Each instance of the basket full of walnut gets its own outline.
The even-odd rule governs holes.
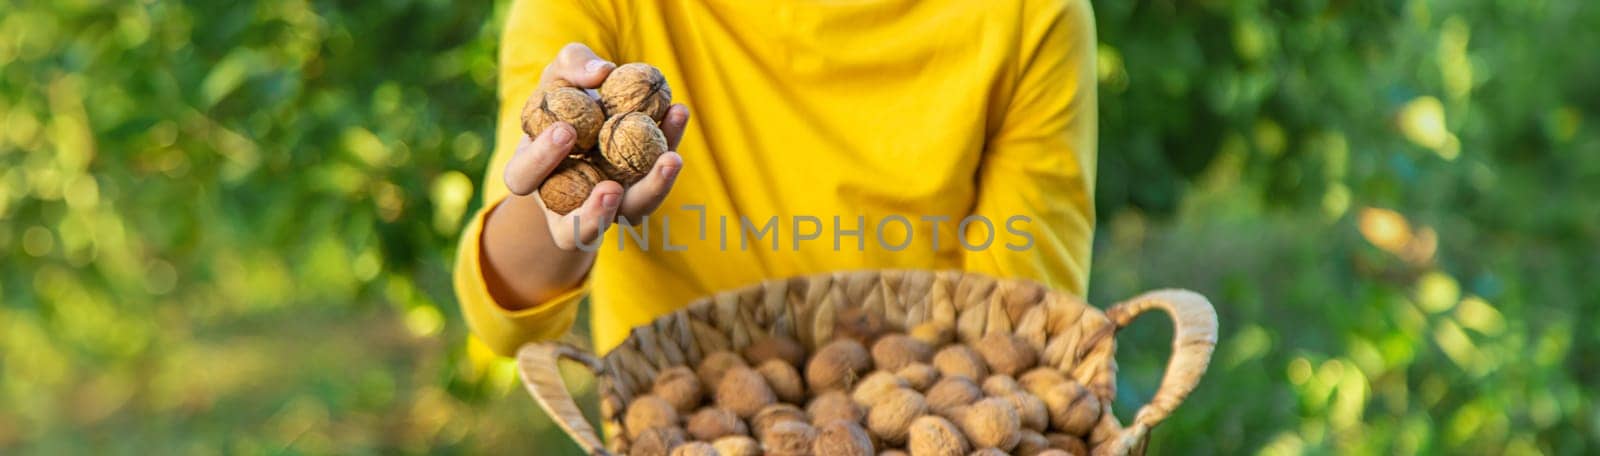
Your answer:
[[[1208,365],[1216,341],[1217,319],[1211,303],[1196,293],[1176,289],[1149,292],[1101,311],[1072,295],[1051,291],[1033,282],[957,272],[883,270],[834,273],[769,281],[707,297],[634,330],[624,342],[601,357],[558,343],[531,343],[519,350],[518,365],[527,389],[563,430],[585,450],[597,454],[945,454],[1141,454],[1149,433],[1194,389]],[[1169,313],[1175,325],[1172,354],[1158,391],[1125,427],[1114,415],[1116,333],[1140,314],[1153,309]],[[558,373],[557,359],[577,360],[595,373],[608,446],[584,418]]]

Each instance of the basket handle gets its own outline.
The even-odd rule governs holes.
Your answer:
[[[521,347],[517,354],[517,365],[525,387],[554,422],[588,454],[609,455],[595,429],[586,419],[564,383],[559,371],[558,360],[564,358],[582,363],[592,372],[599,373],[604,367],[595,356],[571,345],[556,343],[530,343]]]
[[[1158,309],[1168,313],[1174,324],[1174,336],[1172,353],[1159,389],[1149,402],[1139,410],[1133,421],[1113,444],[1112,454],[1127,454],[1129,450],[1142,445],[1150,429],[1165,419],[1195,388],[1208,366],[1217,341],[1218,322],[1214,308],[1204,296],[1188,290],[1169,289],[1148,292],[1113,306],[1106,313],[1118,329],[1124,328],[1138,316],[1149,310]]]

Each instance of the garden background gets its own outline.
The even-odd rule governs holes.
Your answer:
[[[497,37],[507,3],[434,0],[316,1],[0,0],[0,453],[338,454],[527,452],[539,445],[572,451],[518,385],[509,363],[470,345],[448,281],[454,242],[491,148]],[[1223,328],[1218,352],[1201,388],[1153,436],[1155,454],[1594,453],[1600,441],[1600,178],[1600,5],[1590,0],[1097,0],[1101,126],[1097,235],[1090,298],[1102,306],[1141,290],[1172,285],[1198,289],[1217,303]],[[1125,416],[1150,396],[1166,357],[1170,328],[1155,317],[1136,326],[1122,339],[1119,411]]]

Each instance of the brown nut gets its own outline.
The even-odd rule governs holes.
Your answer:
[[[1044,401],[1026,392],[1020,391],[1003,397],[1008,400],[1017,411],[1022,427],[1040,432],[1048,431],[1050,420],[1050,416]]]
[[[599,170],[582,159],[566,158],[540,185],[538,193],[546,208],[558,214],[565,215],[581,206],[595,187],[607,178]]]
[[[929,345],[923,342],[902,334],[891,334],[880,337],[872,346],[871,353],[875,366],[879,369],[893,372],[913,363],[929,361],[933,353]]]
[[[841,420],[860,423],[865,415],[862,409],[847,395],[841,391],[830,391],[814,398],[807,406],[806,411],[810,417],[812,425],[817,426],[830,421]]]
[[[1088,455],[1089,451],[1088,446],[1081,437],[1060,433],[1051,433],[1046,435],[1050,447],[1062,450],[1072,455]]]
[[[785,420],[775,424],[761,436],[761,443],[766,450],[766,454],[772,456],[806,456],[810,454],[812,443],[816,437],[816,431],[812,426],[802,421]]]
[[[806,355],[806,349],[797,341],[790,337],[773,335],[759,340],[744,348],[742,352],[747,361],[752,364],[758,365],[767,360],[775,358],[782,359],[798,369],[803,367]]]
[[[1020,420],[1009,402],[998,398],[987,398],[955,411],[955,422],[975,447],[986,448],[997,448],[1008,452],[1020,442]]]
[[[887,330],[886,323],[881,312],[874,311],[863,307],[846,307],[838,310],[835,319],[834,338],[848,338],[856,340],[864,346],[870,344],[881,334]]]
[[[912,420],[926,413],[927,407],[922,395],[913,390],[902,388],[885,394],[885,397],[869,410],[867,417],[867,426],[873,435],[890,445],[897,446],[906,443],[907,433]]]
[[[750,419],[750,426],[752,433],[763,440],[765,434],[771,431],[772,427],[778,423],[788,421],[807,422],[807,415],[794,404],[777,403],[766,406]]]
[[[1052,428],[1072,435],[1085,436],[1099,420],[1101,414],[1099,398],[1077,382],[1068,380],[1049,389],[1042,398],[1050,415],[1050,423]]]
[[[735,366],[726,372],[716,388],[715,399],[717,406],[725,408],[742,418],[750,418],[762,409],[776,401],[776,396],[761,374],[745,366]]]
[[[969,448],[968,442],[957,427],[943,417],[928,415],[916,418],[911,424],[908,433],[908,448],[910,456],[961,456],[966,454]]]
[[[600,166],[607,175],[626,186],[634,184],[648,174],[659,156],[667,152],[667,143],[663,133],[652,119],[641,113],[628,113],[605,121],[599,131]]]
[[[926,397],[929,409],[935,413],[948,416],[948,412],[955,408],[970,404],[982,398],[982,392],[972,380],[963,376],[942,378],[928,389]]]
[[[700,405],[703,395],[702,387],[698,378],[692,370],[685,366],[676,366],[662,371],[654,379],[651,393],[669,402],[681,413],[687,413],[691,412]]]
[[[968,454],[968,456],[1010,456],[1007,452],[994,448],[982,448]]]
[[[986,395],[997,397],[1003,397],[1023,390],[1013,377],[1003,374],[993,374],[982,381],[981,388]]]
[[[672,93],[669,85],[660,70],[648,64],[635,62],[622,65],[612,70],[598,90],[605,113],[611,116],[617,116],[627,113],[636,112],[643,113],[658,123],[663,121],[672,103]]]
[[[769,359],[759,364],[757,370],[765,379],[780,401],[795,404],[803,403],[805,398],[804,383],[795,367],[780,359]]]
[[[686,439],[685,431],[675,427],[653,428],[644,431],[635,439],[631,439],[628,454],[632,456],[668,456],[671,449],[682,444]]]
[[[521,119],[524,132],[532,139],[543,132],[552,124],[559,121],[569,123],[575,132],[574,145],[576,150],[586,150],[594,147],[602,124],[606,120],[599,104],[582,90],[558,83],[543,86],[532,94],[523,109]]]
[[[808,363],[805,374],[808,386],[814,394],[839,389],[847,390],[851,388],[859,376],[871,368],[871,361],[867,351],[861,343],[853,339],[843,338],[836,339],[817,350]]]
[[[702,385],[709,390],[714,390],[725,373],[731,368],[741,366],[747,366],[743,358],[736,354],[728,351],[719,351],[707,355],[700,363],[696,371]]]
[[[1035,456],[1050,449],[1049,442],[1045,436],[1036,431],[1028,429],[1019,430],[1020,441],[1012,451],[1012,455],[1023,456]]]
[[[921,391],[925,391],[939,380],[939,372],[932,366],[925,363],[914,363],[896,371],[896,375],[906,382],[909,387]]]
[[[975,382],[985,378],[988,373],[987,368],[983,360],[976,351],[964,345],[953,345],[945,347],[935,354],[933,361],[933,365],[940,373],[942,377],[965,377]]]
[[[708,407],[700,410],[689,417],[686,426],[687,433],[697,440],[706,441],[712,441],[727,436],[749,434],[745,423],[734,413],[726,409],[715,407]]]
[[[885,371],[879,370],[869,374],[856,384],[851,394],[851,399],[858,405],[865,408],[870,408],[883,399],[887,393],[896,389],[907,388],[908,384],[902,379],[895,375]]]
[[[1059,371],[1052,367],[1042,366],[1029,370],[1016,379],[1020,385],[1031,394],[1037,397],[1042,397],[1046,391],[1058,384],[1066,382],[1067,378]]]
[[[976,350],[982,358],[992,373],[1014,376],[1034,366],[1037,360],[1037,356],[1033,347],[1021,339],[1011,334],[998,332],[991,332],[980,339],[975,346]]]
[[[668,456],[720,456],[720,453],[709,443],[697,441],[683,444],[672,449]]]
[[[873,443],[865,429],[855,422],[840,420],[834,420],[816,427],[817,436],[812,446],[813,454],[818,455],[870,456],[875,454]]]
[[[720,456],[761,456],[762,452],[759,443],[752,437],[739,435],[741,436],[731,436],[725,437],[715,440],[712,444]]]
[[[675,427],[679,424],[679,416],[675,408],[668,401],[653,395],[645,395],[637,398],[627,406],[624,416],[623,422],[625,430],[629,439],[636,439],[645,431],[656,428]]]

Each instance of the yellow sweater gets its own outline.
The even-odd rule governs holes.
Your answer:
[[[595,348],[602,353],[625,339],[628,330],[704,295],[766,279],[840,270],[878,268],[961,269],[1005,277],[1025,277],[1069,292],[1084,292],[1094,220],[1092,200],[1096,151],[1095,34],[1087,0],[517,0],[511,8],[502,41],[497,145],[483,185],[484,206],[491,209],[508,194],[500,174],[522,134],[518,114],[545,66],[568,41],[586,43],[602,57],[620,63],[643,61],[660,67],[672,87],[674,101],[688,105],[694,116],[681,144],[684,167],[670,196],[648,223],[648,247],[629,239],[618,249],[618,228],[609,231],[585,285],[530,309],[507,311],[488,294],[480,265],[480,239],[486,210],[478,211],[462,234],[453,283],[473,334],[498,353],[511,354],[522,342],[555,339],[571,328],[581,298],[590,297]],[[955,242],[960,222],[971,215],[985,218],[968,223],[964,244]]]

